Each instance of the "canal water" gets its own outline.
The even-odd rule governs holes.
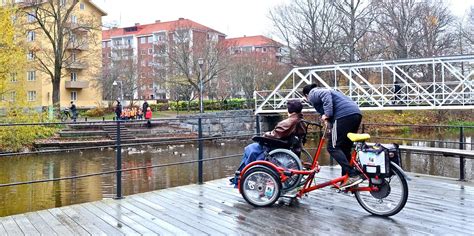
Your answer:
[[[50,208],[110,198],[115,197],[115,175],[103,175],[71,180],[6,187],[0,188],[0,216],[4,216]],[[111,171],[115,169],[115,151],[111,149],[103,149],[75,152],[0,158],[0,183],[8,183],[55,178]],[[197,182],[197,163],[179,165],[124,172],[123,177],[123,195],[127,195],[154,190],[189,184]],[[147,146],[128,148],[124,148],[122,155],[123,161],[123,169],[128,168],[157,165],[193,160],[197,160],[198,154],[197,144],[182,144],[183,145]],[[232,141],[206,142],[204,152],[204,159],[237,154],[237,156],[223,159],[204,162],[204,181],[232,176],[241,158],[242,150],[250,141]],[[459,160],[455,158],[412,154],[403,156],[403,167],[406,171],[459,178]],[[317,137],[308,140],[307,147],[313,155],[315,151],[312,147],[317,147]],[[329,165],[330,161],[325,149],[320,158],[320,165]],[[467,176],[472,180],[473,161],[467,160],[466,170],[471,173]],[[457,137],[455,133],[446,135],[443,139],[457,141]],[[440,139],[438,135],[428,134],[422,138],[436,140]],[[430,142],[412,142],[411,145],[432,146]],[[473,134],[468,134],[468,141],[471,142]],[[446,146],[456,148],[454,143]]]

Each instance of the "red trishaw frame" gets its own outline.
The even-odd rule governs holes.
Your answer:
[[[320,170],[320,167],[318,161],[324,144],[325,144],[326,137],[327,126],[326,126],[317,148],[317,150],[313,158],[313,161],[310,170],[302,170],[286,169],[279,167],[272,163],[268,161],[256,161],[252,162],[248,165],[241,171],[240,176],[238,183],[238,188],[240,192],[240,181],[247,170],[256,165],[261,165],[266,166],[274,170],[278,175],[282,183],[286,181],[288,177],[297,174],[304,175],[308,175],[302,188],[296,193],[296,197],[301,197],[305,194],[312,191],[329,186],[333,186],[338,189],[340,189],[340,184],[344,183],[349,177],[347,174],[339,177],[320,184],[316,184],[312,186],[315,176]],[[363,187],[354,186],[343,190],[345,192],[370,191],[378,191],[378,188],[375,186]],[[364,175],[365,179],[369,178],[364,172],[356,160],[357,152],[353,150],[351,155],[350,166],[354,166]]]

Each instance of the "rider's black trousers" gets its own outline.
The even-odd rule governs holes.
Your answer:
[[[353,142],[347,137],[348,132],[357,133],[362,119],[362,116],[359,114],[354,114],[335,120],[332,124],[332,129],[328,138],[328,143],[327,147],[331,157],[335,159],[339,164],[342,168],[342,176],[349,172],[349,176],[354,176],[359,173],[354,169],[349,166],[349,162],[351,158],[351,151],[353,146]]]

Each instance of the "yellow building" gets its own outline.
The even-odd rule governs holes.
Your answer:
[[[59,51],[62,56],[61,65],[62,65],[61,76],[58,90],[60,107],[69,107],[72,100],[78,108],[86,108],[97,107],[102,101],[101,87],[97,84],[101,74],[102,60],[101,46],[102,36],[101,32],[102,18],[106,13],[88,0],[79,0],[75,6],[71,7],[72,0],[49,1],[27,0],[15,0],[20,11],[17,22],[24,34],[27,63],[24,74],[27,100],[33,107],[44,107],[53,105],[53,87],[52,78],[55,72],[54,65]],[[57,22],[42,26],[40,16],[57,13],[49,9],[59,9],[64,16],[70,7],[71,11],[62,24]],[[63,37],[56,37],[57,28],[61,28]],[[57,46],[53,51],[53,45],[63,45],[63,51],[59,50]],[[53,20],[43,20],[48,23]],[[55,6],[59,3],[59,7]],[[62,40],[62,44],[58,42]]]

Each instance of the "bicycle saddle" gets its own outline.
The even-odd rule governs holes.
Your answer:
[[[277,139],[260,136],[255,136],[251,139],[255,142],[257,142],[264,146],[265,146],[273,148],[283,148],[288,149],[291,147],[291,143],[288,141]]]
[[[356,142],[361,141],[365,141],[369,139],[370,139],[370,135],[366,133],[361,134],[353,133],[348,133],[347,136],[351,141]]]

